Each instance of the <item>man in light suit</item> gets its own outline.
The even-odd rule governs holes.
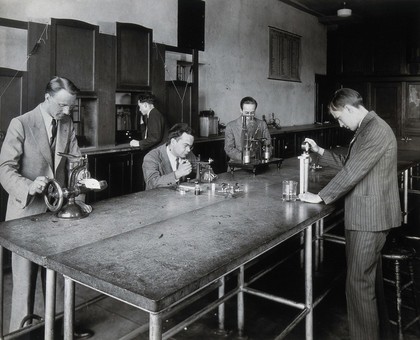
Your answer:
[[[393,132],[386,122],[374,112],[365,109],[360,94],[351,89],[343,88],[336,92],[329,106],[330,112],[342,127],[355,131],[354,138],[350,144],[347,156],[343,157],[320,147],[312,139],[305,139],[311,146],[311,150],[320,155],[320,164],[334,166],[341,170],[318,194],[306,193],[299,195],[300,200],[315,203],[323,202],[330,204],[345,196],[345,229],[347,268],[346,291],[350,338],[376,340],[389,338],[390,332],[383,291],[381,252],[390,229],[401,225],[401,211],[397,175],[397,142]]]
[[[168,187],[176,185],[182,178],[190,174],[193,169],[193,164],[197,159],[195,155],[190,151],[193,149],[194,138],[192,130],[186,123],[180,123],[174,125],[169,131],[168,137],[166,145],[162,145],[150,151],[144,158],[142,168],[147,190],[159,187]]]
[[[143,127],[142,140],[136,140],[134,139],[130,141],[130,146],[134,147],[138,147],[142,150],[150,149],[159,145],[165,143],[168,133],[167,128],[166,121],[163,115],[154,107],[155,99],[153,95],[149,94],[142,97],[138,100],[138,106],[143,118]]]
[[[242,161],[242,151],[245,147],[244,143],[247,141],[258,140],[263,138],[267,139],[265,145],[271,145],[271,137],[266,122],[262,120],[255,118],[256,111],[258,104],[254,98],[250,97],[244,97],[240,102],[240,108],[241,116],[230,122],[226,125],[224,149],[229,158],[236,161]]]
[[[43,193],[49,179],[55,178],[62,187],[67,187],[67,181],[68,169],[67,158],[59,156],[58,152],[81,155],[77,142],[72,120],[69,115],[71,108],[75,101],[78,88],[69,80],[65,78],[55,77],[47,85],[45,93],[45,100],[34,109],[11,120],[0,154],[0,183],[9,194],[6,215],[6,220],[10,220],[47,212],[47,207],[44,201]],[[18,329],[21,322],[27,316],[33,314],[35,288],[38,270],[38,266],[13,252],[12,257],[12,268],[13,284],[10,331]],[[86,211],[91,211],[91,206],[81,204]]]

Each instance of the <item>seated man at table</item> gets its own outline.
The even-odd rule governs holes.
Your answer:
[[[242,153],[246,142],[250,145],[251,141],[255,141],[265,139],[266,141],[266,145],[271,145],[271,137],[266,122],[262,120],[255,118],[255,115],[257,107],[257,101],[251,97],[244,97],[240,102],[241,116],[227,124],[225,131],[225,142],[224,149],[228,157],[232,160],[242,162]]]
[[[175,185],[184,177],[190,174],[193,169],[193,164],[197,159],[195,155],[190,151],[193,149],[194,138],[192,129],[186,123],[180,123],[174,125],[169,131],[168,138],[166,144],[158,147],[150,151],[144,158],[142,167],[147,190],[159,187],[166,187]]]

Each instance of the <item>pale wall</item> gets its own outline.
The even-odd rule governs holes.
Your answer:
[[[315,73],[326,74],[326,28],[317,22],[317,18],[297,10],[276,0],[206,0],[205,52],[200,52],[200,96],[199,110],[213,109],[220,118],[221,122],[225,123],[239,116],[239,102],[242,97],[248,95],[255,97],[259,103],[257,114],[261,117],[262,113],[270,116],[273,111],[282,125],[289,125],[313,123],[315,90],[314,77]],[[115,34],[115,22],[130,22],[152,28],[155,42],[177,46],[177,0],[0,0],[0,16],[8,19],[49,23],[51,18],[65,18],[79,20],[98,25],[102,33]],[[272,26],[301,36],[301,83],[271,80],[267,79],[268,73],[268,26]],[[9,62],[10,54],[0,53],[0,67],[16,68],[16,60],[25,60],[26,46],[20,52],[20,58]],[[0,40],[0,51],[10,48],[10,39]]]

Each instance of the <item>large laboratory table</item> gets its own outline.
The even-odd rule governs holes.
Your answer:
[[[243,294],[248,293],[263,297],[267,295],[247,287],[244,277],[244,266],[293,236],[303,232],[305,236],[305,290],[305,301],[300,304],[277,296],[275,300],[298,308],[302,311],[292,324],[304,319],[306,323],[306,338],[311,339],[313,334],[312,257],[312,226],[336,210],[334,205],[312,204],[301,202],[284,202],[281,198],[281,182],[286,179],[299,181],[299,159],[294,158],[284,160],[280,168],[272,164],[255,175],[251,171],[243,170],[220,174],[216,182],[216,192],[206,189],[207,184],[202,184],[203,191],[201,195],[194,195],[193,191],[184,193],[173,189],[165,188],[131,194],[94,203],[92,213],[86,218],[78,220],[59,220],[52,212],[1,223],[0,234],[0,245],[38,264],[47,268],[47,288],[51,286],[57,272],[65,276],[65,306],[64,315],[66,339],[72,339],[73,334],[74,282],[79,283],[144,310],[150,314],[149,339],[169,338],[175,331],[162,332],[162,322],[164,314],[179,305],[186,304],[196,294],[214,285],[220,287],[225,277],[238,271],[238,286],[232,295],[220,295],[217,303],[222,304],[230,297],[238,296],[238,325],[239,335],[243,330]],[[309,191],[318,192],[335,174],[335,170],[324,168],[309,174]],[[53,339],[54,294],[47,293],[45,339]],[[241,191],[233,194],[218,192],[222,183],[239,184]],[[420,152],[410,155],[412,164],[420,160]]]
[[[93,212],[86,218],[78,220],[59,220],[52,212],[1,223],[0,234],[0,245],[34,262],[47,268],[47,278],[55,279],[53,272],[65,275],[65,311],[66,336],[70,339],[73,333],[67,328],[72,326],[72,293],[74,281],[135,306],[150,313],[150,339],[162,338],[162,316],[166,311],[239,268],[291,237],[304,231],[306,236],[306,302],[299,305],[302,310],[300,318],[306,318],[308,339],[312,337],[312,284],[311,267],[312,225],[334,210],[334,206],[297,202],[282,202],[281,197],[281,182],[285,179],[299,180],[299,163],[297,159],[289,159],[284,161],[280,169],[272,165],[255,176],[252,172],[244,170],[218,175],[216,192],[207,191],[203,184],[203,194],[195,196],[193,192],[182,194],[178,191],[166,188],[132,194],[95,203]],[[335,172],[324,169],[310,176],[309,189],[316,191],[329,181]],[[234,184],[238,183],[242,191],[233,195],[219,192],[221,182]],[[53,326],[46,334],[46,338],[53,339]],[[244,292],[246,283],[237,289],[238,296]],[[46,314],[46,323],[53,317]]]

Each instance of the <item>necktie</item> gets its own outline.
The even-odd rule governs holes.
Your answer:
[[[52,133],[50,140],[50,145],[52,146],[54,143],[56,137],[57,131],[57,121],[54,119],[53,118],[51,123],[52,125],[51,131]]]
[[[148,116],[146,115],[144,115],[143,118],[145,126],[145,134],[144,138],[146,139],[147,138],[147,134],[148,130],[147,131],[148,120]]]
[[[179,163],[180,161],[178,156],[176,159],[176,171],[179,167]]]

